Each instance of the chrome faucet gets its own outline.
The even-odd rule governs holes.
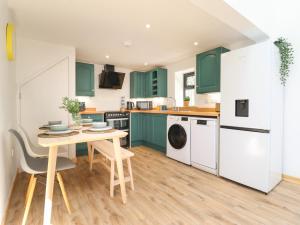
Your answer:
[[[169,100],[170,98],[173,102],[173,105],[172,110],[177,111],[179,111],[179,107],[176,107],[176,99],[172,97],[168,97]]]

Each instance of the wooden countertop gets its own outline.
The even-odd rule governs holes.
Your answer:
[[[82,115],[93,114],[103,114],[106,112],[102,111],[84,111],[79,113]]]
[[[86,110],[79,113],[82,115],[93,114],[103,114],[106,112],[102,111],[97,111],[96,108],[86,108]]]
[[[133,110],[128,110],[129,112],[134,113],[146,113],[159,114],[176,115],[194,116],[204,116],[215,117],[219,117],[220,113],[219,112],[211,111],[201,111],[183,110],[179,111],[169,110],[139,110],[135,109]]]

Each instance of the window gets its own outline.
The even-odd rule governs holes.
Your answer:
[[[184,76],[183,83],[183,97],[190,97],[190,105],[195,105],[195,76],[194,72],[190,72],[192,73],[187,73],[182,76]]]

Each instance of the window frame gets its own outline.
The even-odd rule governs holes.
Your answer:
[[[183,74],[183,96],[185,99],[186,95],[186,90],[195,89],[195,85],[187,85],[187,79],[190,77],[195,76],[195,72],[191,72]]]

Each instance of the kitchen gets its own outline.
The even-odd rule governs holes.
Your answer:
[[[206,5],[197,1],[177,1],[171,8],[166,1],[162,1],[155,17],[141,16],[158,7],[158,2],[152,4],[135,1],[135,7],[130,4],[112,2],[103,4],[104,8],[94,10],[99,3],[87,3],[88,11],[78,14],[83,4],[77,3],[67,11],[58,3],[37,4],[36,10],[13,0],[9,4],[16,15],[16,46],[15,58],[16,126],[11,125],[7,130],[20,125],[25,131],[25,148],[30,148],[30,143],[49,148],[49,156],[46,185],[39,184],[31,197],[32,181],[26,173],[17,173],[8,203],[4,224],[18,224],[22,221],[28,224],[70,224],[168,224],[172,223],[191,224],[297,224],[299,217],[298,213],[299,189],[297,174],[287,170],[286,156],[283,150],[285,144],[284,127],[284,93],[279,73],[280,61],[278,49],[268,35],[224,2],[215,1]],[[58,162],[62,157],[71,161],[70,169],[61,172],[64,180],[57,174],[62,196],[51,182],[55,169],[49,170],[55,150]],[[65,96],[71,101],[80,103],[80,118],[76,117],[66,108],[61,108]],[[122,30],[118,19],[109,13],[112,8],[118,11],[128,31]],[[58,27],[62,36],[56,36],[52,25],[64,16],[68,17]],[[133,12],[136,7],[140,9],[140,22],[123,11]],[[83,31],[91,30],[96,24],[101,28],[87,38]],[[46,14],[39,22],[33,23],[39,10]],[[10,153],[12,160],[18,153],[18,147],[11,147]],[[168,6],[174,21],[163,17]],[[53,12],[59,13],[56,21],[49,21]],[[194,29],[195,21],[200,21],[200,30]],[[23,197],[27,187],[29,191],[25,198],[25,214]],[[50,130],[60,126],[64,127],[62,131]],[[46,135],[63,135],[52,139]],[[184,12],[185,18],[174,18]],[[75,137],[63,137],[73,132]],[[212,9],[218,5],[218,14]],[[108,17],[110,22],[100,20]],[[161,29],[170,31],[162,34]],[[79,18],[88,23],[80,23]],[[50,125],[51,121],[60,124]],[[71,20],[78,22],[75,26]],[[111,29],[118,26],[119,30]],[[53,197],[50,189],[54,190]]]

